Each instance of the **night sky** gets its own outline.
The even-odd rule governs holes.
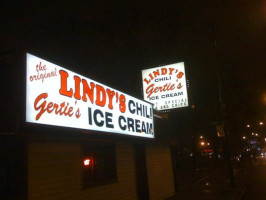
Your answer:
[[[18,109],[23,109],[23,105],[18,99],[24,98],[23,87],[25,75],[25,52],[30,53],[109,86],[141,99],[141,70],[154,67],[181,62],[185,62],[186,71],[190,84],[189,90],[190,105],[195,105],[195,109],[188,108],[173,111],[170,115],[170,122],[177,122],[177,126],[185,131],[187,126],[184,119],[194,120],[195,132],[201,133],[210,129],[210,124],[219,119],[219,99],[217,81],[217,74],[220,74],[223,98],[229,118],[240,126],[249,121],[256,120],[265,120],[266,102],[266,1],[230,0],[202,0],[197,1],[179,0],[175,1],[87,1],[83,4],[79,4],[74,1],[46,1],[42,4],[11,1],[6,1],[1,5],[0,20],[1,25],[0,38],[1,81],[1,90],[5,92],[1,96],[1,109],[9,118]],[[14,102],[17,106],[10,108],[10,102]],[[14,80],[11,84],[9,80]]]

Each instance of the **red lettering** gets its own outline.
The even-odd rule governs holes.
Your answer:
[[[75,84],[75,90],[74,97],[79,100],[81,99],[80,90],[80,84],[81,80],[78,76],[74,76]]]
[[[108,96],[108,108],[112,110],[114,106],[113,103],[115,95],[116,97],[116,102],[120,101],[119,102],[119,109],[122,113],[126,111],[126,105],[125,103],[126,99],[124,95],[119,96],[116,92],[109,89],[105,89],[102,85],[96,85],[92,82],[88,83],[85,79],[80,80],[82,79],[78,76],[74,76],[74,85],[75,83],[74,89],[67,87],[69,73],[63,70],[59,71],[61,78],[61,87],[59,91],[60,94],[71,98],[74,96],[75,99],[80,100],[82,99],[86,103],[89,97],[91,103],[94,104],[94,103],[98,106],[105,107],[107,100]],[[61,104],[51,103],[45,108],[46,101],[42,103],[45,104],[39,108],[42,111],[38,114],[41,116],[43,112],[47,111],[48,113],[55,112],[55,114],[63,115],[67,115],[71,112],[72,115],[73,108],[68,108],[68,103],[62,102]],[[160,75],[158,69],[154,74],[155,77]],[[81,116],[77,110],[75,116]],[[83,93],[81,97],[81,86],[83,89]],[[150,76],[152,79],[154,78],[151,73]],[[145,79],[148,84],[150,80]],[[81,85],[82,82],[82,86]]]
[[[175,84],[172,84],[169,89],[170,90],[174,90],[175,88]]]
[[[154,89],[154,84],[151,84],[151,85],[147,87],[146,92],[146,94],[148,94],[147,98],[149,98],[153,93],[162,92],[173,90],[174,90],[175,86],[175,84],[168,83],[163,86],[155,87]]]
[[[105,90],[102,86],[98,85],[96,85],[96,105],[103,107],[105,106],[106,102],[106,94]]]
[[[46,65],[43,65],[42,67],[41,63],[41,61],[39,65],[37,63],[36,68],[37,73],[38,72],[41,71],[45,71],[46,69]]]
[[[151,73],[149,75],[152,81],[154,78]]]
[[[146,94],[148,94],[147,98],[149,98],[152,94],[154,89],[153,88],[154,84],[152,84],[148,86],[146,90]]]
[[[184,73],[183,72],[179,72],[177,75],[177,78],[180,79],[183,77]]]
[[[126,99],[124,95],[122,95],[124,94],[120,95],[119,100],[120,101],[119,108],[122,113],[124,113],[126,110]]]
[[[73,107],[70,107],[68,110],[68,112],[66,112],[66,116],[69,115],[67,116],[72,116],[73,114]],[[78,117],[77,116],[77,118],[78,118]]]
[[[168,73],[170,75],[172,75],[175,69],[176,68],[160,68],[162,69],[158,69],[154,71],[148,75],[150,78],[151,79],[144,78],[144,81],[148,84],[149,84],[151,80],[152,80],[158,76],[165,75]]]
[[[108,105],[109,109],[113,109],[113,106],[112,101],[115,94],[115,92],[110,90],[111,89],[107,89],[106,91],[108,96],[109,102],[109,103]]]
[[[47,112],[50,113],[52,112],[54,108],[53,107],[53,103],[51,101],[47,106]]]
[[[169,75],[172,75],[172,73],[174,70],[174,68],[169,68]]]
[[[85,102],[87,102],[87,96],[86,96],[87,94],[92,104],[94,103],[94,91],[95,85],[92,81],[90,84],[90,88],[88,85],[87,81],[83,79],[82,81],[83,87],[83,93],[82,100]]]
[[[160,75],[159,69],[155,71],[153,71],[153,73],[155,78]]]
[[[43,93],[39,95],[35,100],[34,104],[34,108],[36,111],[40,110],[38,114],[36,116],[36,120],[38,120],[45,111],[46,101],[45,101],[38,106],[37,105],[41,99],[45,99],[49,96],[48,95],[47,93]]]
[[[144,81],[148,84],[149,84],[151,80],[147,80],[145,77]]]
[[[167,69],[165,68],[161,68],[161,75],[163,75],[167,74]]]
[[[60,104],[60,109],[58,109],[59,105],[55,103],[51,102],[50,102],[47,104],[47,102],[45,99],[49,96],[48,95],[47,93],[42,93],[35,99],[34,104],[34,109],[37,111],[39,111],[37,115],[36,116],[36,120],[39,120],[42,115],[47,111],[47,113],[53,113],[51,112],[55,111],[55,114],[63,115],[71,117],[73,114],[73,107],[69,107],[68,109],[68,102],[66,107],[64,102]],[[40,103],[42,99],[43,100],[45,100],[41,103]],[[47,106],[46,108],[46,104]]]
[[[181,89],[183,87],[180,82],[177,87],[177,89]]]
[[[61,87],[59,91],[60,94],[66,96],[70,97],[71,98],[73,94],[73,90],[71,88],[68,92],[67,89],[67,79],[69,75],[66,71],[62,70],[59,71],[59,72],[61,76]]]
[[[55,103],[54,106],[55,113],[58,114],[59,112],[58,107],[59,109],[59,105]]]
[[[62,109],[65,105],[65,102],[63,102],[60,104],[60,108],[57,113],[56,111],[56,114],[60,113],[58,114],[62,115],[63,115],[63,113]]]

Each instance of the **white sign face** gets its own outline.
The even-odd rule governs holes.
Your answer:
[[[142,70],[143,91],[144,95],[144,100],[151,102],[154,106],[154,109],[159,110],[165,110],[183,107],[188,107],[188,101],[186,81],[184,63],[183,62],[150,69]]]
[[[27,54],[27,67],[26,82],[27,86],[26,97],[26,121],[32,123],[61,126],[114,133],[151,138],[154,138],[153,109],[150,103],[140,100],[116,90],[73,72],[30,54]]]

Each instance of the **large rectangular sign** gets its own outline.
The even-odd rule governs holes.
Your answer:
[[[154,105],[154,109],[159,110],[165,110],[183,107],[189,106],[188,105],[187,87],[186,82],[184,62],[180,62],[182,63],[178,63],[150,69],[142,70],[143,91],[144,95],[144,100],[151,102]]]
[[[54,64],[30,54],[27,54],[27,68],[26,81],[27,86],[26,97],[26,122],[60,126],[99,131],[114,133],[151,138],[154,138],[153,109],[150,103],[140,100],[80,75]]]

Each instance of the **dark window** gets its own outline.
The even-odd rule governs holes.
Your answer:
[[[116,181],[117,179],[116,166],[115,148],[115,144],[111,142],[98,142],[90,141],[92,142],[85,143],[83,146],[82,164],[83,172],[83,185],[85,188],[92,185],[102,184]]]

